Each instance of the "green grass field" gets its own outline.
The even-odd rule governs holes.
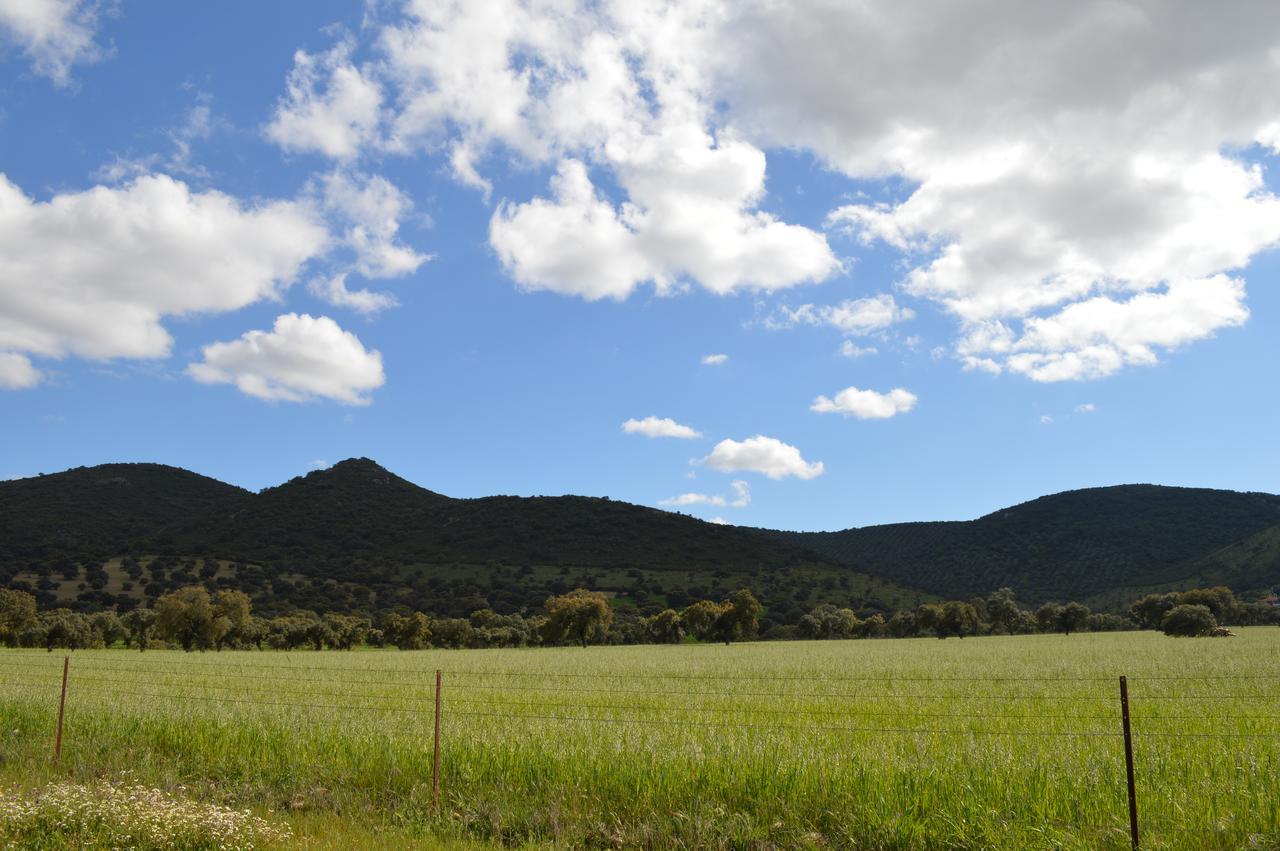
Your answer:
[[[62,768],[51,766],[62,655],[22,651],[0,652],[0,779],[29,789],[55,779],[125,778],[293,824],[298,844],[313,847],[422,847],[422,843],[685,848],[1128,848],[1129,838],[1117,676],[1129,676],[1143,848],[1280,849],[1280,628],[1251,628],[1232,639],[1174,639],[1151,633],[570,649],[183,654],[175,652],[78,651],[72,656]],[[433,807],[431,785],[434,671],[444,670],[443,801]]]

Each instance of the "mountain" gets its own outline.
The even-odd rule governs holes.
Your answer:
[[[39,592],[45,606],[55,602],[85,609],[137,604],[186,583],[202,581],[248,590],[258,610],[269,613],[295,608],[380,611],[402,605],[438,614],[465,615],[484,606],[503,612],[537,610],[548,595],[583,585],[611,593],[617,605],[648,611],[724,595],[744,585],[754,588],[779,622],[793,622],[813,605],[833,601],[871,611],[887,611],[919,601],[924,595],[853,571],[792,543],[767,538],[752,530],[708,523],[686,516],[602,498],[570,496],[454,499],[407,482],[368,459],[352,459],[254,494],[175,468],[152,465],[109,465],[0,484],[0,506],[6,507],[5,551],[0,552],[0,583],[16,582]]]
[[[33,561],[86,553],[108,555],[127,551],[137,542],[149,541],[193,517],[229,511],[252,496],[248,491],[180,468],[148,463],[126,463],[74,468],[69,471],[0,483],[0,564]]]
[[[1119,607],[1142,593],[1203,584],[1226,584],[1241,592],[1264,591],[1280,583],[1280,495],[1142,485],[1087,489],[1047,496],[970,521],[907,523],[816,533],[779,532],[707,523],[688,516],[602,498],[580,496],[451,498],[401,478],[362,457],[253,493],[184,470],[155,464],[113,464],[0,483],[0,581],[39,592],[43,602],[87,609],[137,605],[191,581],[245,589],[259,611],[269,614],[296,608],[379,612],[402,605],[441,615],[463,615],[488,606],[500,612],[537,610],[548,595],[585,585],[611,594],[616,606],[649,612],[750,586],[766,605],[771,622],[792,623],[819,602],[885,612],[934,598],[968,598],[1010,585],[1024,604],[1077,598],[1095,607]]]
[[[896,583],[912,586],[949,598],[969,598],[1005,586],[1014,587],[1023,603],[1068,599],[1123,602],[1112,598],[1207,581],[1227,584],[1239,591],[1262,590],[1280,582],[1280,495],[1145,485],[1127,485],[1065,492],[1004,509],[972,521],[904,523],[817,533],[771,532],[773,538],[804,546],[839,562]]]

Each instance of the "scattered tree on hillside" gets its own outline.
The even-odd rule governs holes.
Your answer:
[[[940,638],[945,638],[945,634],[942,633],[943,609],[939,604],[926,603],[919,606],[915,614],[915,623],[917,630],[925,632],[932,632]]]
[[[156,631],[159,638],[179,644],[184,651],[206,650],[213,646],[230,626],[226,618],[220,616],[207,590],[202,586],[188,586],[164,595],[156,601],[155,609],[157,614]]]
[[[613,621],[613,612],[604,594],[579,588],[564,595],[549,597],[544,604],[547,620],[543,633],[549,641],[556,642],[572,641],[584,647],[590,642],[603,639]]]
[[[741,588],[728,596],[721,605],[721,612],[715,623],[715,633],[717,638],[726,644],[754,636],[758,630],[758,621],[762,606],[749,589]]]
[[[800,619],[799,632],[803,637],[813,639],[846,639],[853,638],[862,624],[851,608],[839,608],[830,604],[821,604]]]
[[[214,616],[220,623],[215,642],[216,649],[220,651],[225,646],[237,646],[247,643],[248,631],[251,619],[251,602],[248,595],[238,590],[224,589],[218,591],[214,598]]]
[[[665,644],[680,643],[685,634],[679,613],[672,609],[667,609],[645,620],[644,625],[651,640],[656,643]]]
[[[330,642],[335,649],[350,650],[356,645],[363,641],[371,625],[368,618],[329,612],[324,615],[322,619]]]
[[[1068,635],[1072,632],[1084,629],[1091,613],[1088,607],[1076,602],[1071,602],[1059,607],[1057,618],[1057,626],[1063,633]]]
[[[118,641],[126,639],[128,633],[120,618],[114,611],[104,611],[93,615],[90,619],[91,624],[101,640],[104,647],[111,647]]]
[[[940,621],[935,628],[940,638],[944,638],[951,634],[963,638],[967,635],[971,635],[977,632],[980,621],[976,607],[969,603],[960,601],[949,601],[942,606]]]
[[[1014,591],[1010,588],[1004,587],[991,594],[986,601],[987,617],[994,631],[1003,631],[1010,635],[1019,630],[1023,622],[1024,614],[1016,602]]]
[[[413,612],[408,614],[392,614],[383,619],[381,627],[387,641],[402,650],[415,650],[429,646],[432,635],[429,618],[421,612]]]
[[[1210,609],[1204,605],[1181,604],[1171,609],[1164,617],[1162,621],[1162,628],[1166,635],[1175,636],[1202,636],[1210,634],[1217,625],[1216,621]]]
[[[150,634],[155,625],[157,618],[156,612],[151,609],[135,608],[124,615],[122,622],[128,634],[128,644],[136,646],[139,651],[144,651],[148,648],[150,640]]]
[[[681,622],[685,629],[686,633],[700,640],[709,640],[712,636],[712,631],[717,621],[723,612],[722,606],[710,600],[699,600],[685,608],[681,615]]]
[[[34,596],[23,591],[0,589],[0,643],[12,647],[18,644],[23,633],[35,625],[37,618],[37,602]]]

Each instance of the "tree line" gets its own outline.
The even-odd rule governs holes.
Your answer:
[[[940,638],[1001,634],[1101,632],[1147,629],[1183,636],[1211,635],[1222,625],[1257,625],[1280,624],[1280,607],[1266,602],[1243,602],[1228,588],[1219,586],[1144,596],[1131,604],[1124,614],[1092,611],[1080,602],[1046,603],[1033,610],[1020,606],[1011,588],[1002,588],[988,596],[961,601],[922,604],[915,609],[897,611],[887,622],[878,613],[861,620],[853,610],[826,604],[817,607],[780,638],[833,639],[934,636]]]
[[[190,585],[160,596],[152,607],[84,614],[64,608],[40,609],[34,596],[21,590],[0,589],[0,645],[35,648],[170,647],[186,650],[259,649],[352,649],[358,645],[404,649],[514,647],[548,645],[679,643],[689,640],[730,643],[757,637],[763,607],[749,588],[741,588],[719,601],[702,599],[680,609],[669,608],[648,617],[612,607],[606,594],[581,588],[545,599],[542,614],[527,617],[479,609],[466,618],[434,618],[420,611],[393,611],[376,620],[360,614],[300,610],[266,619],[253,614],[250,596],[237,590]],[[1228,587],[1217,587],[1143,596],[1122,613],[1094,612],[1078,602],[1044,604],[1033,611],[1019,605],[1012,589],[1002,588],[987,597],[927,604],[897,612],[887,620],[879,613],[863,618],[850,608],[826,604],[815,607],[794,626],[771,630],[770,639],[836,639],[932,637],[941,638],[1004,634],[1160,629],[1171,635],[1212,635],[1223,625],[1280,624],[1280,607],[1268,603],[1239,601]]]

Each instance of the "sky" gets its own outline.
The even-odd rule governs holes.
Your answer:
[[[911,520],[968,519],[1051,492],[1131,482],[1280,492],[1280,255],[1280,7],[1271,2],[928,0],[688,2],[531,0],[168,3],[0,0],[0,479],[117,461],[161,461],[257,490],[353,456],[369,457],[414,483],[452,496],[588,494],[735,524],[814,531]]]

